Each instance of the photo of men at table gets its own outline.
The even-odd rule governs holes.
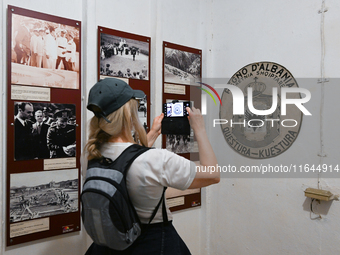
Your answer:
[[[15,102],[14,139],[14,157],[16,161],[22,160],[43,159],[53,158],[74,157],[76,156],[76,126],[75,105],[65,104],[32,103],[30,102]]]

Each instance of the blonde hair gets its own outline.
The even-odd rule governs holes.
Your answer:
[[[108,123],[104,118],[95,116],[91,119],[89,129],[89,136],[88,141],[84,149],[88,151],[88,160],[102,157],[100,150],[102,144],[106,143],[112,138],[121,137],[129,142],[134,143],[138,143],[144,146],[148,146],[146,133],[144,128],[141,124],[139,120],[137,108],[138,106],[138,101],[134,99],[131,99],[120,108],[106,117],[112,123]],[[132,135],[133,130],[135,135],[134,139]]]

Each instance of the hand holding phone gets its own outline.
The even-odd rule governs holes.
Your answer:
[[[190,101],[182,102],[174,101],[172,102],[163,104],[163,109],[164,117],[162,121],[162,125],[161,130],[162,134],[168,134],[189,135],[190,133],[190,126],[188,118],[188,113],[186,109],[188,107],[190,107]]]

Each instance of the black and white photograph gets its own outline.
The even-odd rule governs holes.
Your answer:
[[[147,97],[145,96],[144,98],[140,99],[138,99],[139,103],[138,110],[138,116],[141,123],[146,131],[147,132],[149,131],[147,125]]]
[[[78,169],[72,169],[70,170],[64,170],[40,172],[35,172],[15,174],[10,175],[10,223],[17,222],[44,217],[78,211]]]
[[[179,135],[169,134],[167,135],[166,136],[166,149],[172,152],[180,154],[181,153],[190,153],[191,151],[191,136],[189,135]]]
[[[16,14],[12,14],[11,47],[11,83],[15,84],[41,86],[74,89],[79,89],[80,51],[80,33],[79,28],[62,24],[20,15]]]
[[[99,51],[100,57],[100,75],[115,77],[129,78],[132,79],[149,80],[149,43],[147,42],[135,40],[107,34],[101,32],[100,37],[100,47]]]
[[[76,157],[76,126],[75,105],[71,104],[41,103],[25,102],[14,102],[14,155],[15,161],[23,160],[44,159],[55,158]]]
[[[201,55],[179,50],[165,47],[164,54],[164,82],[190,85],[191,84],[196,84],[196,82],[200,81],[201,77]]]
[[[185,135],[167,134],[166,137],[166,149],[170,151],[178,154],[185,153],[191,153],[198,152],[198,145],[194,138],[194,132],[192,128],[190,128],[190,135]],[[168,103],[173,101],[173,99],[167,99],[166,102]],[[194,107],[194,101],[190,101],[190,105]],[[183,102],[183,100],[179,100],[179,102]]]

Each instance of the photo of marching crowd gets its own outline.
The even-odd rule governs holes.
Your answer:
[[[80,45],[79,30],[75,27],[65,25],[15,14],[12,14],[11,66],[12,70],[11,75],[11,83],[16,84],[42,86],[64,88],[75,89],[79,89],[79,57]]]
[[[191,146],[192,140],[190,136],[191,135],[179,135],[169,134],[167,135],[166,136],[166,149],[175,153],[181,154],[182,153],[190,153],[191,151]]]
[[[135,79],[148,80],[149,55],[149,43],[115,36],[107,34],[101,33],[100,36],[100,75],[106,76],[126,78]]]
[[[72,169],[70,170],[62,170],[43,172],[37,172],[17,174],[12,174],[10,184],[10,222],[16,222],[50,216],[60,214],[78,211],[78,169]]]
[[[75,105],[69,104],[40,103],[22,102],[15,102],[14,105],[15,109],[14,124],[14,157],[16,161],[22,160],[43,159],[55,158],[76,157],[76,126]]]

